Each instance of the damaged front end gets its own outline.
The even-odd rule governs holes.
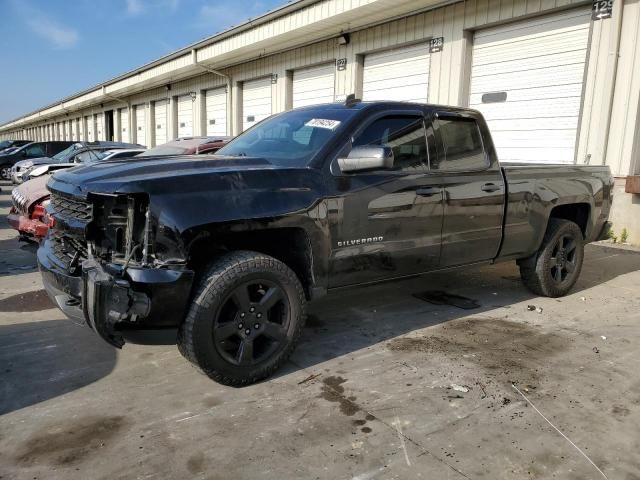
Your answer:
[[[187,268],[186,261],[175,253],[180,251],[180,245],[166,245],[168,236],[156,234],[164,228],[153,213],[147,195],[90,194],[84,199],[51,189],[51,207],[54,227],[38,252],[38,261],[46,289],[52,299],[69,318],[86,324],[106,341],[119,348],[124,345],[128,332],[139,332],[176,328],[185,315],[194,273]],[[172,252],[169,259],[162,252]]]

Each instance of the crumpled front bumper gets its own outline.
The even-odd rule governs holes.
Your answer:
[[[51,244],[52,240],[47,240],[38,250],[37,258],[45,289],[52,300],[71,320],[88,326],[109,344],[121,349],[129,331],[137,333],[177,327],[186,314],[193,278],[193,272],[188,270],[170,270],[150,268],[130,267],[123,276],[120,265],[103,264],[93,259],[83,261],[80,275],[73,275],[66,270],[62,264],[56,261]]]

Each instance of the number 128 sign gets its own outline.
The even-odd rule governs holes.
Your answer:
[[[613,15],[612,14],[613,0],[594,0],[592,8],[592,20],[599,20],[609,18]]]

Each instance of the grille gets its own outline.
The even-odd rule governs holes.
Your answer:
[[[84,222],[91,221],[93,212],[92,204],[86,201],[61,196],[56,194],[51,194],[51,204],[56,216],[78,220]]]
[[[18,189],[14,189],[12,193],[12,200],[13,204],[17,211],[21,212],[22,214],[26,214],[27,212],[28,199],[24,196],[18,192]]]
[[[85,244],[80,241],[68,236],[53,235],[53,245],[52,250],[55,257],[63,264],[65,269],[69,269],[72,261],[77,252],[79,256],[75,266],[78,267],[88,256],[87,248]]]

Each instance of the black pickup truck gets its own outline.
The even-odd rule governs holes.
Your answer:
[[[517,260],[525,286],[537,294],[554,297],[568,293],[580,274],[585,243],[598,239],[605,232],[612,199],[613,178],[606,166],[500,165],[485,121],[478,112],[466,109],[404,103],[350,101],[346,103],[307,107],[275,115],[245,132],[215,155],[206,157],[145,158],[88,165],[56,173],[48,183],[51,199],[50,235],[37,254],[47,293],[68,316],[88,325],[106,341],[116,347],[147,332],[176,328],[180,352],[216,382],[241,386],[268,376],[289,357],[302,331],[307,302],[341,288],[406,277],[460,266]]]

